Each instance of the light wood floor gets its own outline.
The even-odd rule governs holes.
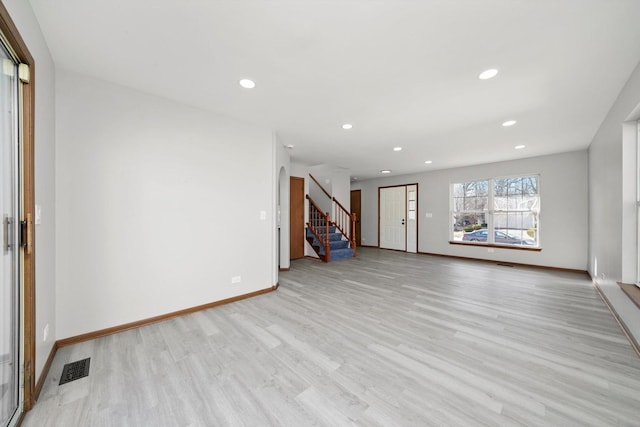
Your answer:
[[[356,259],[326,264],[305,260],[293,261],[291,271],[280,275],[280,288],[276,292],[62,349],[57,354],[38,402],[22,426],[296,426],[318,425],[405,426],[505,425],[588,426],[640,425],[640,361],[585,275],[497,265],[363,248]],[[91,356],[90,377],[58,387],[63,364]]]

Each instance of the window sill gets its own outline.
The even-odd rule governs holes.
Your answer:
[[[542,248],[538,247],[525,246],[517,245],[505,245],[475,242],[449,241],[449,244],[453,245],[470,246],[481,247],[496,248],[512,250],[518,250],[538,252],[542,251]]]

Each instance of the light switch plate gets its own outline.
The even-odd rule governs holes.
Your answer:
[[[41,223],[41,206],[37,204],[35,206],[35,223],[36,225],[40,225]]]

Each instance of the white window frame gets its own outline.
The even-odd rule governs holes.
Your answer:
[[[530,173],[479,179],[471,179],[460,182],[454,182],[450,183],[449,201],[450,205],[449,238],[450,242],[474,245],[481,245],[498,246],[508,248],[518,248],[529,247],[522,245],[495,242],[495,225],[494,217],[496,213],[500,213],[519,212],[511,210],[496,210],[494,202],[495,188],[495,181],[499,180],[508,179],[530,177],[536,177],[537,181],[537,193],[538,201],[536,237],[536,245],[529,246],[532,249],[540,249],[541,245],[541,177],[539,173]],[[488,183],[488,201],[487,210],[479,211],[455,211],[454,194],[454,186],[472,182],[486,182]],[[486,242],[466,242],[454,240],[454,218],[456,213],[485,213],[488,234]],[[638,219],[640,222],[640,188],[639,186],[638,211],[639,215]],[[638,262],[640,268],[640,256]],[[640,234],[638,240],[640,241]]]

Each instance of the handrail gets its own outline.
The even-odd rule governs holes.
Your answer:
[[[315,178],[312,174],[309,173],[310,178],[314,181],[328,198],[331,199],[332,197],[325,189]]]
[[[309,220],[307,223],[308,227],[316,237],[316,239],[324,246],[325,259],[326,263],[330,261],[330,253],[329,234],[330,218],[329,214],[322,211],[308,194],[304,197],[309,200]],[[319,228],[323,226],[325,227],[324,239],[322,237]]]
[[[356,213],[350,213],[335,197],[331,197],[335,207],[334,210],[335,225],[341,232],[341,233],[347,237],[354,252],[354,256],[356,256],[356,229],[355,225],[356,221]]]

